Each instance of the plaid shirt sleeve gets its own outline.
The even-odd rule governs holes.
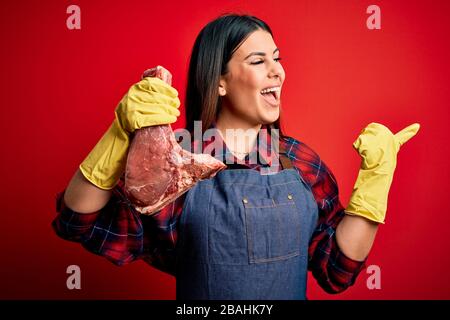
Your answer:
[[[141,259],[159,269],[169,273],[173,273],[172,253],[175,246],[177,236],[176,229],[176,222],[181,212],[184,200],[183,196],[156,213],[153,219],[141,214],[134,209],[124,192],[124,182],[122,178],[112,192],[112,196],[108,203],[99,211],[86,214],[77,213],[66,206],[63,199],[64,191],[57,194],[56,201],[57,217],[52,221],[52,226],[58,236],[64,239],[81,243],[84,248],[93,253],[104,257],[119,266],[124,265],[136,260]]]
[[[365,261],[361,262],[353,260],[345,256],[339,248],[336,241],[336,227],[345,215],[344,209],[339,199],[338,186],[335,178],[331,171],[315,152],[305,144],[292,138],[288,138],[284,141],[288,157],[292,159],[293,164],[299,172],[301,176],[310,187],[318,206],[319,217],[317,226],[313,234],[309,247],[309,269],[320,285],[327,293],[338,293],[353,285],[359,273],[365,266]]]

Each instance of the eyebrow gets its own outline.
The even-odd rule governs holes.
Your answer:
[[[254,52],[250,53],[247,57],[246,56],[244,60],[245,60],[254,55],[265,56],[266,56],[266,53],[264,52]],[[273,52],[274,55],[278,50],[279,52],[279,48],[276,48]]]

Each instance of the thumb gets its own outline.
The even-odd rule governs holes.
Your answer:
[[[407,142],[410,139],[414,136],[416,135],[420,128],[420,124],[416,123],[413,124],[403,129],[397,133],[395,135],[396,140],[399,142],[400,146]]]

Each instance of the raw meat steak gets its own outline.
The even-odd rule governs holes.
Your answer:
[[[176,140],[170,125],[163,125],[144,128],[137,131],[132,141],[128,155],[125,174],[125,191],[139,212],[149,215],[159,210],[169,203],[173,201],[191,188],[200,180],[211,178],[219,171],[224,169],[227,165],[207,154],[194,154],[182,149]]]

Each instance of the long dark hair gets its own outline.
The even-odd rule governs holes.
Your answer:
[[[192,51],[189,66],[187,85],[185,106],[186,114],[186,127],[191,133],[194,129],[194,121],[202,120],[202,131],[208,129],[215,121],[218,115],[220,108],[220,99],[218,93],[220,76],[228,73],[227,66],[233,54],[246,39],[250,34],[259,29],[269,32],[273,36],[271,29],[265,22],[253,16],[248,15],[226,14],[208,23],[200,32],[195,41]],[[270,127],[278,129],[281,136],[280,120],[278,118]]]

